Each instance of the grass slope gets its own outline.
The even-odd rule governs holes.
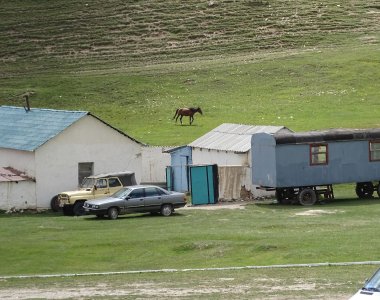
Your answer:
[[[271,125],[284,125],[295,130],[304,130],[334,127],[379,127],[377,113],[380,70],[379,47],[380,8],[375,1],[350,1],[344,4],[337,0],[326,3],[313,3],[306,1],[263,1],[178,1],[111,1],[106,3],[94,0],[85,2],[69,1],[2,1],[0,12],[0,57],[2,64],[0,72],[0,104],[23,106],[22,94],[27,91],[36,91],[30,102],[35,107],[87,110],[143,142],[159,145],[185,144],[224,122]],[[175,126],[171,119],[177,106],[202,106],[205,116],[196,115],[194,126]]]
[[[262,49],[296,48],[344,44],[352,34],[366,38],[366,42],[372,42],[371,35],[379,31],[379,7],[377,1],[351,0],[343,4],[337,0],[316,3],[305,0],[287,1],[282,0],[266,1],[259,0],[189,1],[162,0],[150,1],[133,0],[125,1],[118,0],[108,1],[92,0],[80,2],[74,0],[60,1],[1,1],[0,20],[0,57],[6,62],[22,61],[27,64],[21,69],[28,74],[31,70],[43,71],[52,67],[63,68],[83,66],[98,69],[103,66],[114,66],[118,68],[123,65],[169,62],[205,57],[255,51]]]

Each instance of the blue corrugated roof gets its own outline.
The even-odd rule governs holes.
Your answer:
[[[89,113],[84,111],[69,111],[33,108],[29,111],[26,111],[23,107],[0,106],[0,147],[5,148],[29,151],[33,151],[57,135],[75,122]]]

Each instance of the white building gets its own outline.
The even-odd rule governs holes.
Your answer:
[[[18,209],[41,209],[50,208],[50,200],[61,191],[76,189],[82,178],[94,174],[114,172],[127,170],[134,171],[137,182],[144,181],[142,168],[144,148],[149,152],[147,159],[152,161],[143,163],[152,167],[146,182],[153,178],[159,181],[165,181],[165,171],[155,165],[154,161],[169,161],[170,156],[159,151],[152,153],[148,147],[110,125],[88,112],[82,111],[68,111],[33,108],[29,110],[20,107],[0,106],[0,167],[10,167],[20,171],[28,177],[34,179],[32,194],[28,183],[28,190],[23,191],[29,197],[24,197],[24,202],[16,204]],[[18,186],[18,194],[22,194],[23,184]],[[4,206],[0,202],[0,210]]]
[[[268,196],[268,192],[256,189],[256,186],[252,185],[251,170],[253,169],[251,159],[251,140],[252,134],[260,132],[273,133],[290,130],[283,126],[262,126],[246,125],[225,123],[217,127],[194,141],[188,145],[192,148],[192,165],[209,165],[218,164],[219,188],[219,197],[221,200],[240,199],[247,199]]]

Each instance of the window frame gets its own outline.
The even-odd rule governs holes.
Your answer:
[[[373,158],[372,153],[374,153],[376,152],[371,150],[371,145],[374,144],[379,144],[380,146],[380,140],[370,140],[368,143],[369,159],[370,162],[376,162],[380,161],[380,156],[379,154],[379,158]],[[380,154],[380,149],[380,147],[378,150]]]
[[[326,143],[315,143],[309,145],[309,162],[310,166],[315,166],[328,165],[329,161],[329,157],[328,144]],[[324,154],[325,156],[325,160],[322,162],[313,162],[313,155],[317,155]],[[313,153],[313,148],[318,147],[318,148],[322,146],[323,146],[327,149],[323,152],[321,152]]]

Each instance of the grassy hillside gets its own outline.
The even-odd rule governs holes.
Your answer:
[[[285,125],[296,130],[335,127],[368,127],[379,126],[377,111],[378,107],[380,68],[379,42],[380,34],[380,5],[375,1],[333,1],[315,3],[301,0],[295,1],[162,1],[34,1],[0,1],[0,105],[23,105],[22,94],[27,91],[34,91],[31,101],[34,107],[88,110],[141,141],[161,145],[170,145],[187,143],[223,122],[272,125]],[[171,119],[177,106],[202,106],[204,116],[196,116],[194,126],[175,126]]]

